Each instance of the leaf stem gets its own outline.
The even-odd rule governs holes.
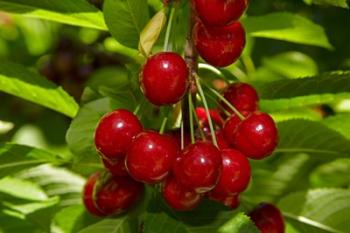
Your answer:
[[[208,105],[204,94],[203,90],[199,81],[199,78],[196,74],[195,79],[196,85],[198,89],[198,91],[201,97],[206,113],[208,120],[210,130],[213,143],[217,148],[218,146],[215,131],[214,129],[212,120],[210,114]]]

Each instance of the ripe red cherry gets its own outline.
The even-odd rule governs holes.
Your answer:
[[[144,66],[140,75],[141,88],[144,94],[148,100],[152,103],[156,105],[164,105],[173,104],[177,102],[182,98],[185,93],[187,89],[189,72],[186,64],[183,58],[179,55],[175,53],[171,52],[161,52],[149,58]]]
[[[246,189],[249,183],[251,175],[250,165],[248,160],[245,155],[238,151],[233,149],[227,149],[221,151],[222,159],[222,165],[223,163],[221,175],[219,181],[213,191],[211,192],[216,193],[221,193],[227,195],[231,195],[242,192]]]
[[[109,176],[104,180],[102,179],[97,191],[96,196],[96,203],[100,210],[101,210],[105,213],[108,213],[108,215],[121,213],[128,209],[138,201],[142,193],[144,188],[143,184],[135,181],[129,177],[125,177]]]
[[[133,139],[136,135],[142,131],[142,126],[140,122],[135,115],[127,110],[119,109],[114,111],[103,116],[99,123],[95,132],[95,144],[98,151],[105,157],[111,160],[115,159],[119,159],[125,156],[125,152],[129,147]]]
[[[210,199],[217,202],[221,203],[226,206],[232,209],[234,209],[238,208],[239,204],[239,194],[225,195],[227,194],[217,193],[212,191],[208,193],[209,200]]]
[[[208,127],[209,123],[208,117],[206,112],[205,108],[201,107],[197,107],[195,110],[199,121],[202,127]],[[211,118],[213,122],[214,123],[221,127],[223,123],[223,120],[220,114],[217,110],[213,109],[209,109],[209,113]]]
[[[222,129],[221,129],[217,131],[216,132],[216,138],[218,146],[218,147],[220,150],[229,149],[230,147],[230,146],[226,139],[225,138],[224,133]],[[211,134],[208,134],[206,137],[207,141],[211,141],[212,139]]]
[[[125,158],[120,158],[122,159],[110,160],[102,159],[104,166],[110,173],[116,176],[127,176],[129,175],[126,169],[125,162]]]
[[[276,147],[278,143],[278,132],[275,124],[272,118],[268,114],[260,112],[254,112],[239,124],[233,137],[234,146],[244,154],[252,159],[262,159],[268,156],[273,152]]]
[[[273,205],[267,203],[263,203],[256,207],[249,215],[251,219],[262,233],[284,233],[285,231],[285,226],[284,219],[279,209]]]
[[[244,48],[245,44],[245,32],[243,27],[239,22],[235,22],[231,24],[226,26],[217,27],[205,26],[202,22],[197,22],[194,27],[193,34],[193,39],[196,47],[199,54],[204,60],[210,64],[215,66],[222,67],[227,66],[235,62],[240,56]]]
[[[162,194],[164,199],[169,206],[174,209],[178,211],[186,211],[191,210],[197,207],[202,199],[201,195],[195,192],[191,189],[186,188],[179,184],[173,176],[169,176],[166,180],[163,185],[162,190]]]
[[[146,183],[157,183],[163,180],[168,174],[171,169],[179,151],[179,147],[173,138],[167,135],[162,135],[156,132],[151,131],[147,131],[139,134],[134,140],[130,148],[127,153],[126,162],[126,166],[129,173],[133,178],[139,181]]]
[[[225,122],[223,128],[223,134],[225,138],[225,139],[229,144],[233,146],[234,144],[234,143],[233,139],[239,124],[240,124],[242,120],[237,115],[233,113]],[[241,111],[240,113],[245,117],[249,116],[252,113],[245,111]]]
[[[225,99],[229,102],[239,111],[248,111],[252,112],[257,110],[258,108],[259,97],[255,89],[251,85],[244,83],[235,83],[230,85],[229,85],[225,91],[224,94]],[[229,107],[224,103],[220,103],[229,111],[231,111]]]
[[[193,0],[194,6],[198,15],[204,24],[208,25],[212,25],[221,26],[229,24],[231,22],[235,21],[241,17],[246,9],[248,4],[248,0]]]
[[[100,176],[100,172],[96,172],[89,177],[84,187],[83,192],[83,201],[84,205],[88,212],[92,214],[93,215],[101,217],[106,216],[108,215],[104,213],[103,213],[96,205],[94,198],[94,191],[96,183]]]
[[[188,146],[182,153],[180,157],[176,162],[174,169],[176,179],[183,185],[188,188],[194,190],[198,193],[202,193],[207,192],[214,188],[219,178],[221,172],[222,162],[220,151],[212,144],[208,142],[197,142]]]

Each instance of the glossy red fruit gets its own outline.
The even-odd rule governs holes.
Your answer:
[[[241,17],[246,9],[248,5],[248,0],[192,0],[196,11],[198,15],[204,24],[209,25],[223,26],[235,21]]]
[[[224,98],[229,102],[239,111],[247,111],[252,112],[257,110],[258,108],[259,97],[255,89],[251,85],[244,83],[235,83],[228,86],[224,93]],[[232,111],[226,104],[222,102],[222,106],[224,106],[226,110],[232,112]]]
[[[179,152],[179,148],[174,139],[167,135],[162,135],[156,132],[151,131],[147,131],[139,134],[134,140],[130,148],[127,153],[126,162],[126,166],[129,173],[133,178],[139,181],[146,183],[156,183],[160,182],[168,175],[177,156]]]
[[[166,180],[163,185],[162,190],[162,194],[164,199],[169,206],[174,209],[178,211],[186,211],[191,210],[197,207],[202,199],[201,195],[195,192],[191,189],[186,188],[177,182],[177,181],[173,176],[169,176]]]
[[[279,209],[273,205],[268,203],[262,203],[253,210],[249,215],[251,219],[262,233],[284,233],[285,231],[285,226],[284,219]]]
[[[126,169],[125,162],[125,158],[119,158],[121,159],[111,160],[102,159],[103,164],[106,169],[112,174],[116,176],[127,176],[129,175]]]
[[[198,52],[201,57],[208,63],[214,66],[220,67],[224,67],[229,65],[235,62],[240,56],[243,51],[245,44],[245,32],[243,27],[238,21],[226,26],[216,27],[205,26],[202,22],[197,22],[194,27],[193,32],[193,39]]]
[[[225,138],[224,133],[222,129],[221,129],[217,131],[216,132],[216,138],[218,146],[218,147],[220,150],[229,149],[230,147],[230,146],[226,139]],[[211,142],[212,140],[211,134],[208,134],[206,137],[207,141]]]
[[[209,122],[207,114],[205,108],[201,107],[197,107],[195,110],[197,116],[200,123],[202,127],[205,127],[209,125]],[[223,123],[223,120],[220,114],[217,110],[213,109],[209,109],[209,113],[212,120],[215,124],[221,127]]]
[[[270,155],[274,150],[277,146],[278,142],[278,132],[275,124],[272,118],[268,114],[260,112],[255,112],[250,115],[243,121],[239,124],[233,139],[234,145],[240,151],[247,156],[252,159],[262,159]]]
[[[175,53],[171,52],[161,52],[149,58],[144,66],[140,75],[141,88],[144,94],[148,100],[152,103],[156,105],[164,105],[173,104],[177,102],[182,98],[185,93],[187,89],[189,72],[186,64],[183,58],[179,55]]]
[[[233,149],[227,149],[221,151],[222,159],[222,170],[220,178],[216,186],[212,192],[215,193],[220,193],[227,196],[242,192],[246,189],[250,181],[251,175],[251,171],[249,162],[245,155],[238,151]]]
[[[239,204],[240,204],[239,199],[239,194],[234,194],[228,195],[220,193],[216,193],[212,191],[208,193],[209,200],[210,199],[217,202],[221,203],[226,206],[232,209],[234,209],[238,208]]]
[[[219,178],[221,172],[222,164],[221,156],[220,152],[212,143],[206,142],[197,142],[188,146],[182,153],[180,157],[176,162],[174,171],[176,179],[183,185],[188,188],[194,190],[198,193],[202,193],[207,192],[214,188]]]
[[[226,141],[229,145],[233,146],[234,144],[234,136],[238,127],[238,126],[242,121],[236,114],[232,114],[225,122],[223,128],[223,134]],[[245,117],[248,117],[251,113],[252,112],[243,111],[239,112]]]
[[[135,181],[129,177],[110,176],[106,180],[102,180],[99,188],[96,194],[96,203],[100,210],[109,215],[114,214],[119,214],[125,211],[135,204],[140,198],[144,188],[143,184]]]
[[[102,156],[111,160],[119,159],[125,156],[126,151],[129,147],[133,139],[136,135],[142,131],[142,126],[140,122],[135,115],[127,110],[123,109],[119,109],[114,111],[103,116],[98,125],[95,132],[95,144],[97,149]]]
[[[105,216],[109,215],[104,213],[96,206],[96,204],[94,198],[94,191],[96,183],[98,180],[100,176],[100,172],[96,172],[89,177],[84,187],[83,192],[83,202],[85,207],[90,214],[101,217]]]

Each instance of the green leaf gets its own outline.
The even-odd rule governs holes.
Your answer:
[[[0,10],[31,17],[39,18],[77,26],[86,27],[103,30],[106,30],[107,28],[104,22],[102,13],[96,8],[84,0],[62,0],[58,1],[40,0],[0,0]]]
[[[134,218],[129,218],[128,216],[124,216],[117,219],[107,219],[103,220],[84,229],[78,232],[79,233],[99,233],[104,232],[123,233],[134,233],[138,232],[138,225]]]
[[[328,160],[343,157],[350,157],[350,141],[337,132],[326,127],[322,123],[304,120],[292,120],[278,123],[279,137],[279,144],[276,153],[305,153],[311,155],[311,158]]]
[[[350,114],[341,114],[329,117],[328,117],[324,120],[321,122],[323,123],[330,128],[331,128],[342,134],[345,137],[349,139],[350,139]]]
[[[326,73],[308,78],[288,80],[282,80],[266,83],[256,83],[255,87],[256,87],[260,97],[262,100],[260,104],[262,110],[267,112],[278,111],[283,109],[287,109],[312,105],[324,103],[330,103],[350,96],[350,73],[348,70],[343,72],[338,72]]]
[[[260,232],[256,227],[249,217],[242,213],[240,213],[238,214],[218,229],[218,233],[258,233]]]
[[[338,188],[345,187],[349,187],[350,183],[350,172],[349,174],[350,166],[350,159],[339,159],[326,164],[324,164],[315,169],[310,176],[310,183],[311,183],[313,187],[318,188],[328,187],[329,188],[333,187]]]
[[[78,110],[78,105],[71,96],[68,95],[62,88],[57,86],[43,77],[39,75],[34,72],[29,70],[22,66],[14,63],[2,61],[0,65],[0,91],[8,93],[43,106],[64,114],[71,117],[75,116]]]
[[[44,233],[46,232],[42,230],[30,222],[25,220],[26,219],[19,219],[18,217],[14,216],[10,216],[3,213],[0,213],[0,232],[3,233],[13,233],[17,232],[34,233]]]
[[[134,48],[138,47],[140,35],[149,18],[148,8],[147,1],[131,0],[106,0],[104,4],[104,15],[106,23],[112,35],[117,41],[126,46]]]
[[[0,193],[3,193],[14,197],[28,200],[41,201],[45,200],[48,198],[46,194],[41,188],[40,186],[36,184],[29,181],[24,180],[16,178],[8,177],[4,177],[6,178],[0,179]]]
[[[19,171],[42,164],[47,163],[60,163],[65,162],[61,158],[55,155],[43,150],[27,146],[7,143],[0,145],[0,178],[16,173]]]
[[[163,29],[166,22],[166,15],[164,11],[165,10],[162,10],[155,14],[142,31],[140,37],[139,45],[138,48],[141,53],[147,58],[150,54],[154,45],[157,41],[161,32]]]
[[[302,233],[314,233],[324,232],[345,233],[350,231],[348,222],[350,214],[350,190],[334,189],[316,189],[305,192],[300,192],[291,194],[281,200],[278,206],[280,207],[287,219],[292,220],[292,225]]]
[[[174,219],[169,216],[164,212],[161,212],[157,213],[147,213],[144,220],[144,233],[161,233],[165,232],[170,233],[188,233],[190,232],[186,229],[184,224]]]
[[[254,37],[259,37],[282,40],[297,43],[309,45],[318,46],[329,49],[333,48],[329,42],[323,28],[304,17],[294,14],[285,12],[283,13],[272,13],[267,15],[259,16],[253,16],[247,17],[243,19],[243,23],[245,27],[248,34]]]
[[[312,4],[333,6],[345,8],[348,8],[347,0],[304,0],[304,2],[310,5]]]

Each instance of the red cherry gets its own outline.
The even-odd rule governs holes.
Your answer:
[[[221,129],[216,132],[216,138],[218,146],[218,147],[220,150],[229,149],[230,147],[229,143],[226,141],[223,130]],[[206,137],[207,141],[211,141],[212,139],[211,134],[208,134]]]
[[[185,93],[187,89],[189,72],[186,64],[183,58],[179,55],[175,53],[171,52],[161,52],[149,58],[144,66],[140,76],[141,89],[148,100],[152,103],[156,105],[164,105],[173,104],[177,102],[182,98]]]
[[[129,147],[133,139],[136,135],[142,131],[142,126],[140,122],[135,115],[127,110],[119,109],[114,111],[103,116],[99,123],[95,132],[95,144],[98,151],[105,157],[111,160],[115,159],[119,159],[125,156],[125,152]]]
[[[110,173],[116,176],[127,176],[129,175],[126,169],[125,162],[125,158],[120,158],[122,159],[110,160],[102,159],[104,166]]]
[[[202,199],[201,195],[196,193],[192,189],[188,189],[179,184],[173,176],[169,176],[166,180],[163,185],[162,192],[163,197],[167,204],[172,208],[179,211],[186,211],[191,210],[197,207]]]
[[[212,191],[208,193],[209,200],[210,199],[217,202],[221,203],[226,206],[232,209],[234,209],[238,208],[239,204],[239,194],[234,194],[228,195],[220,193],[217,193]]]
[[[96,204],[94,198],[94,191],[96,183],[100,176],[100,174],[101,173],[97,172],[93,174],[88,178],[83,190],[83,202],[85,207],[90,214],[101,217],[106,216],[108,215],[104,213],[96,206]]]
[[[101,180],[100,188],[97,190],[96,197],[96,204],[104,213],[108,213],[108,215],[121,213],[128,209],[138,201],[142,193],[144,188],[143,184],[135,181],[129,177],[124,177],[110,176],[105,180]]]
[[[285,226],[284,219],[279,209],[273,205],[267,203],[263,203],[256,207],[249,215],[251,219],[262,233],[284,233],[285,231]]]
[[[201,125],[202,126],[208,126],[209,124],[208,116],[207,116],[205,108],[201,107],[197,107],[195,111],[196,111],[196,114]],[[213,122],[214,123],[221,127],[223,123],[223,120],[220,114],[217,110],[213,109],[209,109],[209,113],[211,118]]]
[[[193,39],[196,47],[199,54],[204,60],[210,64],[215,66],[222,67],[227,66],[235,62],[240,56],[244,48],[245,44],[245,32],[243,27],[239,22],[235,22],[227,26],[215,27],[206,26],[200,22],[197,22],[194,27],[193,32]]]
[[[180,157],[176,162],[174,170],[176,178],[181,184],[190,189],[194,190],[198,193],[202,193],[207,192],[214,188],[219,178],[221,172],[222,162],[220,152],[214,145],[208,142],[197,142],[188,146],[182,153]]]
[[[223,134],[226,141],[227,142],[231,145],[233,146],[234,144],[234,140],[233,142],[234,136],[235,134],[238,127],[238,126],[242,121],[237,115],[233,113],[225,122],[223,128]],[[242,111],[240,112],[244,117],[248,117],[251,113],[252,112]]]
[[[169,132],[169,133],[175,140],[178,145],[179,148],[181,148],[181,129],[179,128],[177,129],[175,129]],[[191,144],[191,139],[190,135],[186,132],[184,132],[184,147],[189,146],[187,145]]]
[[[209,25],[223,26],[228,24],[239,19],[243,14],[246,9],[248,4],[248,0],[193,0],[194,6],[198,15],[204,24]]]
[[[146,183],[157,183],[163,180],[168,174],[179,152],[179,148],[174,139],[167,135],[162,135],[156,132],[148,131],[139,134],[134,140],[127,154],[126,161],[126,166],[129,173],[133,178],[139,181]]]
[[[230,85],[229,85],[225,91],[224,94],[225,99],[229,102],[239,111],[247,111],[252,112],[257,110],[258,108],[259,97],[255,89],[251,85],[244,83],[235,83]],[[221,104],[229,111],[232,112],[232,111],[226,104],[222,102]]]
[[[233,149],[227,149],[221,151],[222,159],[222,170],[221,175],[219,181],[213,191],[211,192],[216,193],[221,193],[227,195],[231,195],[242,192],[246,189],[249,183],[251,175],[251,171],[249,162],[245,155],[238,151]]]
[[[270,155],[274,150],[277,146],[278,142],[278,132],[275,124],[272,118],[268,114],[259,112],[254,112],[239,124],[233,137],[234,146],[243,153],[247,156],[252,159],[262,159]]]

